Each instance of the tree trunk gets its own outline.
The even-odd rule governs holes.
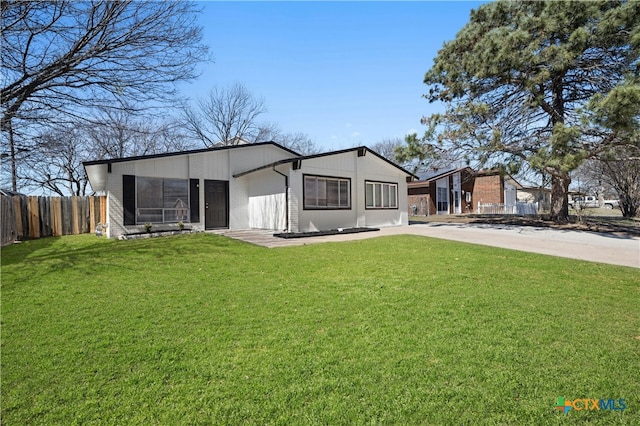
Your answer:
[[[13,129],[11,120],[7,118],[8,131],[9,135],[10,153],[11,170],[12,190],[15,194],[17,191],[17,181],[16,158],[16,153],[15,146]]]
[[[561,173],[552,175],[551,209],[551,220],[557,223],[567,223],[569,218],[568,209],[568,190],[571,179],[567,173]]]
[[[639,208],[640,202],[634,198],[631,194],[622,194],[620,197],[620,208],[624,218],[632,218],[636,217],[640,213]]]

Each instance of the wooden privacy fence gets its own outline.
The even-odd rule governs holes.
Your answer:
[[[3,194],[1,198],[1,234],[2,246],[20,239],[67,235],[95,232],[97,224],[106,222],[106,196],[80,196],[58,197],[30,196],[21,195],[7,196]]]

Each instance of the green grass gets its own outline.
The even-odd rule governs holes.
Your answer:
[[[213,235],[198,235],[113,242],[87,235],[30,241],[2,249],[2,423],[8,425],[49,424],[564,424],[569,423],[640,424],[640,279],[638,270],[419,237],[401,236],[269,250]],[[571,411],[566,417],[553,408],[557,398],[626,398],[626,411]]]

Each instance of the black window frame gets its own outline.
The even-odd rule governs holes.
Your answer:
[[[398,193],[399,186],[398,182],[377,181],[371,180],[365,180],[365,210],[399,210],[399,191]],[[384,187],[386,184],[388,187],[395,186],[395,206],[391,206],[391,202],[386,208],[384,205]],[[372,206],[368,206],[367,185],[373,185],[373,190],[374,198]],[[375,185],[380,185],[380,193],[382,201],[379,206],[376,206],[375,199]]]
[[[135,202],[135,217],[134,215],[135,225],[140,225],[148,223],[161,225],[168,224],[175,224],[180,222],[187,223],[191,223],[191,184],[190,179],[144,176],[139,176],[135,175],[135,190],[134,194]],[[162,206],[142,208],[138,206],[138,179],[152,179],[159,180],[161,185],[162,199]],[[165,206],[165,181],[181,181],[186,183],[186,192],[187,200],[180,200],[185,204],[186,208],[171,208]],[[162,221],[139,220],[139,213],[140,209],[145,210],[160,210],[162,215]],[[181,210],[186,210],[186,213],[182,219],[176,218],[176,220],[172,220],[166,221],[165,218],[166,211],[178,211]]]
[[[344,211],[352,209],[352,197],[351,178],[348,177],[332,176],[313,174],[303,174],[302,178],[303,194],[303,210],[337,210]],[[348,206],[319,206],[317,202],[318,199],[316,195],[316,205],[307,205],[307,193],[306,184],[307,178],[315,178],[316,180],[321,179],[333,181],[338,181],[338,205],[341,201],[340,192],[340,181],[347,182],[348,194],[347,198]],[[328,195],[325,188],[325,200],[328,200]]]

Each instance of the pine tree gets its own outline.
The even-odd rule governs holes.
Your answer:
[[[584,161],[611,147],[629,140],[629,134],[638,131],[640,111],[639,57],[640,47],[640,1],[563,2],[553,1],[527,2],[499,1],[484,5],[473,11],[470,20],[452,41],[446,43],[435,58],[433,67],[426,73],[424,82],[431,87],[425,97],[431,102],[445,102],[446,112],[422,119],[427,125],[440,129],[436,141],[428,137],[422,142],[456,151],[485,165],[510,165],[513,170],[525,161],[535,169],[548,173],[552,179],[551,217],[560,223],[568,219],[567,193],[571,179],[570,173]]]

